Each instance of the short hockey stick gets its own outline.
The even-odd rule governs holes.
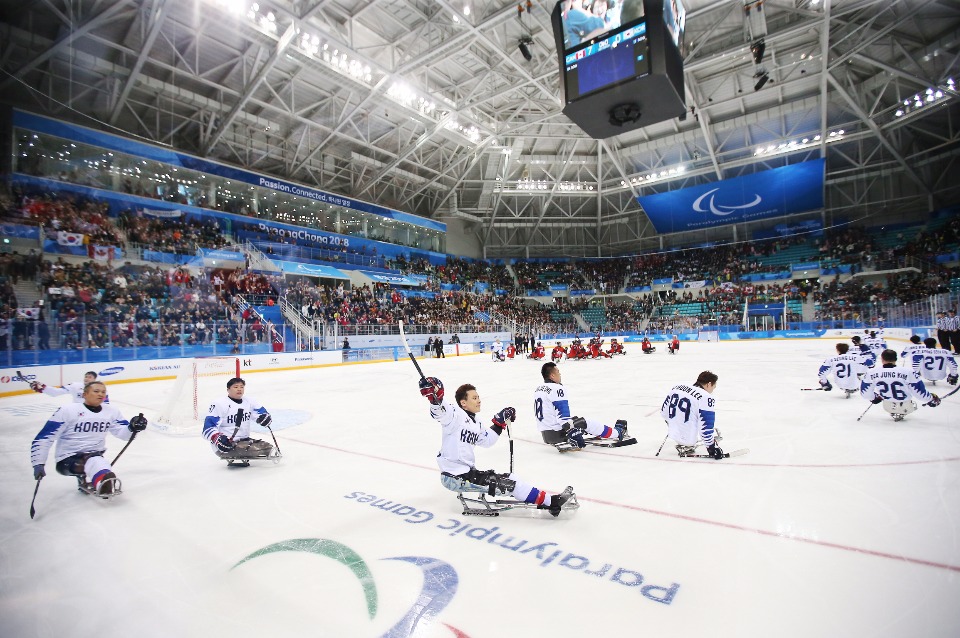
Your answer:
[[[745,448],[744,449],[736,450],[732,452],[722,454],[722,458],[727,458],[740,456],[744,455],[749,452],[749,449]],[[715,458],[711,455],[707,454],[694,454],[681,457],[684,458]]]
[[[272,429],[269,425],[264,426],[269,430],[274,441],[276,451],[278,456],[282,456],[280,449]]]
[[[874,403],[873,405],[872,401],[864,411],[857,419],[858,422],[863,418],[869,409],[873,407]]]
[[[34,519],[36,511],[35,510],[35,501],[39,488],[40,483],[43,477],[36,479],[36,484],[35,489],[31,503],[29,514],[31,519]]]
[[[403,322],[402,320],[398,322],[401,338],[406,351],[411,361],[412,361],[421,377],[421,378],[425,379],[426,378],[415,357],[412,353],[411,349],[407,341],[403,326]]]
[[[236,416],[235,423],[235,428],[230,438],[231,444],[234,440],[234,439],[240,428],[244,414],[243,408],[239,408]]]
[[[819,388],[802,388],[799,390],[804,391],[821,391],[826,389],[822,387],[817,387]]]
[[[955,388],[951,391],[942,397],[941,396],[941,400],[949,397],[956,393],[960,389],[960,385],[957,385],[959,386]]]
[[[512,476],[514,469],[514,442],[511,435],[509,426],[511,422],[507,421],[505,425],[505,429],[508,435],[509,444],[510,460],[510,472]]]
[[[658,457],[664,446],[666,442],[669,437],[669,433],[664,439],[660,447],[654,457]]]
[[[111,466],[115,464],[120,457],[126,450],[134,440],[138,432],[133,432],[132,436],[111,463]]]

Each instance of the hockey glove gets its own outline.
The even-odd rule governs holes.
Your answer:
[[[587,446],[583,436],[583,431],[577,427],[571,427],[566,433],[568,443],[572,446],[581,449]]]
[[[230,452],[235,448],[235,444],[225,435],[221,433],[215,433],[211,441],[215,444],[217,451],[222,452]]]
[[[872,404],[879,404],[883,402],[883,398],[879,395],[875,394],[874,398],[871,401]]]
[[[39,480],[45,477],[45,469],[43,464],[33,465],[34,475],[34,479]]]
[[[30,383],[31,389],[38,393],[42,393],[45,389],[46,385],[36,381]]]
[[[132,418],[129,423],[128,428],[131,432],[139,432],[145,430],[147,426],[148,421],[141,412],[139,415]]]
[[[823,391],[830,391],[832,390],[832,386],[829,381],[820,381],[820,384]]]
[[[511,423],[516,419],[516,410],[512,407],[507,407],[494,415],[492,419],[494,425],[496,425],[502,428],[505,427]]]
[[[708,453],[714,460],[719,460],[724,458],[724,453],[722,449],[715,443],[706,448]]]
[[[444,397],[444,388],[442,382],[435,377],[420,378],[419,385],[421,394],[433,405],[441,405]]]
[[[263,427],[269,428],[272,422],[272,418],[270,414],[265,413],[258,416],[256,420],[257,424]]]
[[[941,402],[941,398],[937,395],[931,392],[931,400],[925,404],[929,407],[937,407]]]
[[[948,384],[953,385],[957,385],[958,381],[958,375],[956,374],[951,374],[953,375],[948,375],[947,380]]]

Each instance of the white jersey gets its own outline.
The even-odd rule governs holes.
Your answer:
[[[900,354],[900,358],[901,364],[905,367],[913,367],[915,370],[919,363],[923,353],[928,348],[922,343],[919,344],[909,343]],[[916,359],[918,356],[920,359]]]
[[[877,337],[869,337],[862,339],[862,343],[868,347],[877,357],[879,359],[881,353],[888,348],[887,343],[879,336]]]
[[[251,397],[245,395],[239,403],[227,396],[223,396],[212,403],[209,407],[203,424],[202,435],[205,439],[210,440],[216,432],[238,440],[248,439],[250,435],[250,425],[253,419],[262,414],[266,414],[267,410],[257,401]],[[235,436],[233,436],[236,425],[237,416],[240,410],[244,410],[240,427]]]
[[[878,355],[865,345],[861,344],[853,344],[851,350],[849,351],[860,358],[860,363],[867,368],[873,368],[876,363],[879,359]]]
[[[115,436],[123,440],[129,440],[132,434],[129,428],[129,422],[123,417],[118,408],[105,404],[101,405],[99,411],[94,411],[84,404],[71,403],[60,408],[53,414],[34,439],[31,448],[31,465],[44,465],[51,447],[56,442],[55,460],[59,461],[79,453],[103,451],[106,447],[106,435],[108,431]]]
[[[65,394],[70,394],[74,403],[83,403],[83,394],[85,386],[84,382],[74,382],[61,386],[48,386],[43,389],[42,393],[51,396],[61,396]],[[109,397],[105,397],[104,403],[109,403]]]
[[[949,375],[956,375],[958,371],[958,364],[954,355],[950,350],[939,348],[924,348],[913,358],[913,370],[919,372],[925,380],[940,380]]]
[[[880,368],[868,372],[862,379],[860,391],[861,396],[872,401],[876,395],[885,400],[899,402],[906,401],[912,397],[917,399],[924,404],[930,401],[932,397],[925,387],[919,374],[913,370],[906,368],[893,366]]]
[[[864,364],[861,356],[853,353],[849,353],[829,358],[820,366],[818,376],[821,381],[828,381],[828,377],[831,373],[838,387],[845,390],[854,390],[858,388],[860,383],[858,375],[866,373],[868,369]]]
[[[474,446],[491,447],[499,440],[499,434],[494,430],[484,426],[476,421],[476,415],[469,413],[446,398],[439,406],[431,405],[430,410],[431,416],[442,425],[441,449],[437,457],[437,462],[441,471],[456,476],[469,472],[475,465]]]
[[[491,352],[494,353],[503,353],[504,348],[502,342],[498,341],[495,341],[492,346],[491,348]]]
[[[662,404],[661,415],[667,423],[669,438],[683,445],[696,445],[700,440],[708,447],[714,443],[715,429],[715,412],[716,400],[705,390],[696,386],[676,385],[671,390]]]
[[[540,431],[553,430],[562,431],[565,425],[569,424],[572,419],[568,399],[567,389],[558,383],[545,382],[536,388],[534,395],[534,411]]]

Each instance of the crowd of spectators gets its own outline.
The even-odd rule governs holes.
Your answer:
[[[150,250],[181,255],[195,255],[198,248],[215,249],[223,248],[228,242],[215,221],[193,221],[175,218],[154,218],[147,216],[141,216],[130,211],[123,211],[119,216],[117,222],[119,228],[126,233],[127,240]]]

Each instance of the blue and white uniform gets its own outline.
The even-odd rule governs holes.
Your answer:
[[[41,393],[51,396],[61,396],[65,394],[71,394],[73,403],[83,403],[83,394],[85,386],[84,382],[75,382],[60,386],[46,386]],[[109,397],[105,397],[104,403],[109,403]]]
[[[481,491],[487,488],[471,483],[465,475],[476,469],[474,447],[492,447],[499,439],[498,429],[485,427],[476,420],[476,415],[465,410],[446,398],[440,405],[430,405],[430,414],[442,427],[441,449],[437,456],[437,462],[442,474],[441,480],[445,488],[456,491]],[[518,500],[539,505],[550,501],[549,495],[511,473],[508,478],[515,483],[511,494]]]
[[[534,396],[534,413],[538,423],[538,427],[541,432],[548,430],[565,431],[572,423],[572,417],[569,405],[569,389],[559,383],[544,382],[535,389]],[[583,417],[586,422],[586,432],[592,436],[603,437],[611,437],[613,429],[594,419]]]
[[[925,348],[917,352],[913,360],[913,370],[920,373],[925,380],[934,381],[942,380],[949,375],[958,375],[958,364],[954,355],[951,351],[941,348]]]
[[[818,377],[822,384],[829,381],[828,377],[832,374],[836,385],[843,390],[855,390],[860,386],[859,374],[867,373],[867,368],[863,362],[863,356],[849,352],[845,354],[839,355],[826,359],[819,368]]]
[[[919,374],[913,370],[894,366],[876,369],[868,372],[861,381],[860,393],[862,397],[868,400],[873,400],[875,396],[879,396],[886,401],[903,402],[915,397],[921,403],[928,403],[932,398],[931,394],[927,391]]]
[[[101,452],[85,460],[84,472],[90,483],[96,484],[102,476],[111,470],[109,463],[101,456],[106,447],[106,436],[107,432],[126,442],[132,435],[128,422],[116,407],[105,404],[93,409],[82,403],[71,403],[60,408],[53,414],[36,436],[31,446],[31,465],[45,465],[51,447],[56,443],[55,458],[57,462],[79,454]]]
[[[922,355],[927,349],[926,345],[922,343],[915,344],[911,343],[900,352],[900,360],[904,366],[911,367],[916,370],[918,365],[922,359]]]
[[[702,387],[682,385],[673,386],[662,405],[661,416],[667,423],[669,438],[682,445],[695,446],[701,442],[708,447],[714,444],[715,430],[715,414],[716,400]]]
[[[500,360],[504,359],[504,348],[502,343],[497,338],[491,347],[491,355],[494,360]]]
[[[866,346],[873,352],[877,359],[879,359],[882,352],[888,348],[887,344],[881,336],[875,337],[867,337],[862,340],[862,343]]]
[[[867,346],[861,343],[862,344],[854,344],[851,352],[859,357],[861,364],[867,368],[873,368],[879,359],[878,355]]]
[[[203,425],[202,436],[210,442],[215,434],[223,434],[229,438],[233,435],[239,410],[243,409],[243,415],[239,430],[233,438],[238,441],[250,438],[250,425],[254,419],[269,412],[256,400],[246,395],[238,401],[226,396],[219,398],[209,406]]]

